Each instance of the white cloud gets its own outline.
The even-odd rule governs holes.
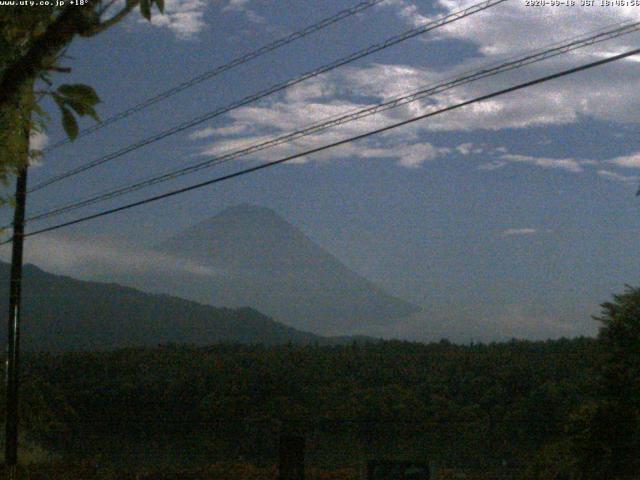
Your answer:
[[[48,135],[44,132],[35,132],[35,131],[30,134],[30,150],[40,150],[44,149],[47,145],[49,141]]]
[[[563,8],[528,8],[523,0],[506,2],[479,13],[445,26],[439,31],[450,38],[462,39],[476,44],[484,55],[511,54],[515,45],[521,45],[525,42],[532,46],[540,45],[583,34],[588,31],[619,22],[640,19],[640,13],[637,8],[631,7],[602,8],[573,6],[569,15]],[[467,8],[476,3],[476,0],[439,0],[438,4],[448,13]],[[630,46],[633,42],[628,38],[627,42]],[[525,37],[522,32],[528,32]]]
[[[522,6],[520,2],[508,2],[445,27],[442,34],[447,38],[464,40],[476,44],[481,55],[443,72],[414,65],[372,64],[361,67],[342,68],[299,84],[258,104],[237,109],[226,116],[224,123],[202,129],[191,136],[194,140],[215,137],[215,143],[201,149],[204,155],[214,156],[272,138],[327,119],[357,111],[457,76],[522,52],[608,24],[608,20],[640,19],[640,11],[626,9],[625,14],[611,13],[608,18],[576,8],[576,16],[559,15],[554,8],[547,14]],[[317,159],[340,158],[390,158],[409,168],[451,152],[429,141],[435,132],[456,132],[491,131],[572,124],[584,116],[606,121],[637,122],[639,79],[631,62],[619,62],[588,73],[510,94],[422,120],[372,138],[315,155]],[[362,119],[252,155],[251,159],[270,160],[354,136],[464,101],[542,75],[558,71],[601,56],[605,52],[625,47],[626,38],[577,52],[482,81],[470,83],[432,97]],[[509,154],[502,150],[462,143],[455,149],[460,155],[485,154],[490,158],[478,168],[492,170],[518,163],[579,173],[593,161]],[[396,9],[411,25],[423,22],[427,17],[409,0],[389,0],[382,5]],[[440,0],[439,6],[447,13],[469,5],[471,1]],[[225,9],[247,9],[250,1],[231,0]],[[522,31],[533,32],[524,39]]]
[[[517,163],[529,164],[544,168],[562,169],[574,173],[580,173],[584,171],[585,167],[599,167],[606,163],[613,164],[619,167],[640,167],[640,157],[636,154],[618,157],[607,161],[599,161],[584,159],[539,157],[506,153],[499,156],[499,158],[480,165],[479,169],[488,171],[500,169],[510,164]],[[615,181],[627,184],[636,183],[639,177],[631,176],[627,176],[610,170],[600,169],[595,172],[600,176]],[[497,152],[505,151],[504,148],[494,150]]]
[[[222,11],[234,11],[241,12],[252,22],[260,24],[265,23],[266,19],[262,16],[256,13],[253,9],[249,8],[249,4],[251,0],[229,0],[227,4],[223,7]]]
[[[495,160],[493,161],[482,164],[478,166],[478,169],[481,170],[491,171],[499,169],[507,165],[506,161]]]
[[[381,6],[391,7],[395,9],[399,17],[400,18],[408,23],[413,27],[417,27],[427,23],[430,19],[426,16],[420,13],[418,7],[414,4],[408,1],[402,0],[387,0],[382,2]]]
[[[223,8],[226,10],[236,10],[240,9],[245,8],[250,1],[251,0],[229,0],[227,5]]]
[[[536,234],[537,230],[533,228],[510,228],[510,229],[503,230],[502,235],[509,236],[516,236],[529,235]]]
[[[631,58],[558,80],[520,92],[507,95],[441,118],[447,120],[446,124],[436,121],[438,129],[480,129],[522,128],[534,125],[555,125],[573,123],[583,115],[609,121],[638,122],[637,112],[640,102],[636,93],[640,87],[640,78],[636,75],[637,58]],[[449,24],[433,32],[440,38],[461,40],[476,46],[480,57],[466,62],[467,67],[487,62],[497,62],[513,56],[516,52],[536,49],[621,22],[640,20],[640,9],[632,7],[608,8],[572,7],[570,15],[562,9],[538,9],[526,7],[523,0],[502,3],[484,11]],[[524,80],[554,72],[635,48],[634,34],[623,37],[564,55],[494,79],[492,88],[487,88],[487,81],[468,85],[448,96],[448,100],[464,99]],[[395,8],[410,25],[422,22],[425,17],[418,7],[419,3],[406,0],[392,0],[385,3]],[[438,4],[446,14],[471,6],[477,0],[439,0]]]
[[[590,165],[595,162],[588,160],[580,160],[569,158],[558,158],[538,157],[525,155],[505,153],[499,156],[499,159],[481,165],[477,168],[484,170],[495,170],[514,163],[529,164],[544,168],[549,168],[560,169],[576,173],[582,173],[584,165]]]
[[[165,0],[165,10],[164,15],[154,11],[152,17],[151,24],[157,27],[166,28],[173,32],[180,39],[186,40],[194,38],[200,32],[206,28],[206,24],[204,21],[204,14],[209,4],[206,0]]]
[[[477,155],[485,153],[485,148],[481,146],[474,145],[473,143],[464,143],[459,145],[454,149],[463,156],[467,156],[472,154]],[[496,152],[502,152],[502,151],[506,152],[506,148],[505,150],[504,147],[500,147],[494,150],[494,154]]]
[[[452,76],[406,65],[386,65],[377,64],[359,68],[353,67],[335,71],[291,88],[285,93],[269,98],[261,104],[240,108],[230,113],[224,126],[202,130],[194,134],[193,138],[205,138],[210,135],[233,136],[222,149],[219,144],[212,148],[217,151],[244,143],[248,143],[271,134],[282,134],[317,122],[363,109],[425,86],[432,85],[439,79]],[[624,110],[634,101],[627,100],[617,102],[605,96],[598,100],[598,93],[608,90],[599,86],[596,90],[587,82],[574,81],[571,89],[538,88],[513,98],[497,99],[472,105],[454,112],[449,112],[420,121],[387,134],[387,138],[411,138],[421,141],[429,132],[450,131],[499,130],[506,128],[523,128],[539,125],[553,125],[574,123],[581,115],[592,114],[595,118],[615,117],[618,108]],[[341,126],[339,130],[345,134],[355,135],[464,101],[487,92],[487,83],[480,82],[476,85],[471,84],[416,102]],[[531,163],[544,167],[553,167],[578,172],[583,168],[572,159],[529,159],[512,157],[505,160]],[[514,78],[494,78],[491,83],[491,90],[508,85]],[[626,78],[619,81],[629,84],[638,83],[637,79]],[[244,142],[234,134],[244,131]],[[459,153],[465,154],[466,148],[460,147]],[[300,141],[307,146],[309,141]]]
[[[438,148],[429,143],[415,143],[411,144],[405,144],[385,146],[384,148],[378,147],[377,148],[367,147],[359,149],[356,148],[352,155],[361,158],[388,158],[396,160],[399,165],[411,168],[415,168],[426,162],[448,154],[451,150],[447,148]]]
[[[525,163],[534,165],[545,168],[552,168],[563,169],[571,172],[578,173],[583,172],[582,161],[569,158],[560,159],[556,158],[538,157],[513,154],[504,154],[499,158],[508,163],[508,162],[519,163]]]
[[[42,235],[34,237],[29,241],[25,251],[25,262],[34,264],[52,273],[76,276],[80,278],[91,278],[96,272],[105,271],[130,274],[159,273],[169,274],[186,273],[204,276],[216,276],[225,275],[222,271],[196,264],[187,260],[143,249],[137,246],[118,244],[113,241],[87,240]],[[9,250],[0,253],[0,258],[8,259]]]
[[[632,168],[640,168],[640,151],[629,155],[617,157],[613,159],[609,160],[609,163],[613,164],[619,167]]]
[[[449,154],[451,149],[435,146],[430,143],[410,141],[407,137],[399,136],[385,141],[370,140],[365,142],[348,143],[326,151],[316,153],[312,155],[313,160],[325,161],[345,158],[376,159],[390,159],[405,167],[414,168],[424,163]],[[270,161],[289,156],[339,141],[352,135],[353,129],[348,131],[336,132],[329,131],[306,137],[301,138],[293,142],[276,146],[245,157],[253,160]],[[262,136],[257,135],[249,137],[232,138],[212,144],[203,151],[203,155],[216,157],[252,145],[270,140],[271,136]],[[310,157],[300,157],[290,163],[304,163],[309,161]]]
[[[43,150],[47,145],[49,141],[48,135],[44,132],[38,132],[32,131],[30,135],[29,147],[31,154],[30,162],[29,163],[30,167],[38,167],[42,165],[42,164],[39,152]]]
[[[626,184],[638,184],[638,177],[634,176],[626,176],[612,171],[606,170],[598,170],[597,173],[600,176],[609,180],[620,182]]]
[[[466,156],[473,152],[473,144],[469,143],[464,143],[457,146],[456,149],[461,155]]]
[[[232,125],[233,126],[216,128],[209,127],[196,131],[189,135],[189,139],[196,140],[208,138],[215,136],[226,136],[235,135],[243,132],[247,130],[247,126],[242,124]]]
[[[356,103],[347,92],[353,83],[342,81],[351,78],[351,73],[355,73],[356,78],[363,73],[359,70],[351,70],[330,75],[321,76],[290,89],[285,93],[270,99],[261,104],[244,107],[230,112],[227,123],[220,127],[209,127],[194,133],[191,139],[200,139],[215,136],[216,141],[203,149],[202,154],[209,156],[216,156],[262,142],[325,120],[350,113],[371,106],[369,102]],[[338,147],[326,152],[314,154],[313,159],[325,160],[332,158],[389,158],[406,167],[416,167],[425,162],[449,154],[449,149],[436,146],[419,138],[417,129],[407,128]],[[272,160],[343,140],[384,126],[407,117],[410,112],[406,110],[385,113],[356,120],[335,128],[299,138],[293,142],[276,146],[251,155],[249,159]],[[301,158],[296,161],[301,163],[308,160]],[[394,71],[395,67],[383,70]]]

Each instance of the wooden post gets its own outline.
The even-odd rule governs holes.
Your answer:
[[[23,249],[24,223],[27,180],[27,165],[20,169],[17,179],[15,199],[16,203],[14,213],[10,283],[10,292],[7,335],[8,339],[6,370],[6,413],[5,436],[5,464],[8,468],[10,478],[14,478],[18,459],[18,414],[19,392],[19,364],[20,342],[20,319]]]

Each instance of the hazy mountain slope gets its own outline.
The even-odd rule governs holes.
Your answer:
[[[25,349],[34,350],[88,349],[99,350],[127,346],[153,345],[174,342],[204,345],[219,342],[233,342],[275,344],[286,343],[339,343],[340,339],[325,339],[281,324],[251,308],[217,308],[170,296],[149,294],[115,284],[80,281],[67,277],[50,274],[28,264],[24,269],[23,300],[22,344]],[[0,261],[0,312],[7,313],[9,265]],[[6,340],[6,317],[1,318],[0,331]]]
[[[186,282],[182,279],[168,279],[166,283],[176,295],[215,305],[250,305],[290,325],[323,334],[346,333],[356,326],[391,322],[417,311],[417,307],[386,293],[347,267],[270,209],[248,205],[242,205],[224,210],[218,215],[183,232],[157,246],[157,251],[186,259],[193,263],[213,269],[218,274],[208,277],[200,276],[197,281]],[[139,280],[138,285],[163,290],[157,279]]]

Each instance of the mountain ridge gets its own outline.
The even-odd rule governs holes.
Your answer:
[[[126,347],[157,346],[158,344],[181,343],[203,346],[219,343],[273,344],[338,344],[358,340],[367,341],[366,337],[342,338],[327,338],[286,326],[250,307],[230,308],[209,306],[170,295],[149,293],[115,283],[86,281],[49,273],[34,265],[26,264],[23,269],[23,291],[21,331],[23,348],[27,350],[59,351],[74,350],[107,350]],[[0,261],[0,311],[8,311],[8,282],[10,265]],[[0,331],[6,340],[6,322],[0,322]]]
[[[246,204],[242,204],[224,209],[216,215],[176,234],[155,246],[153,250],[218,270],[225,274],[216,279],[202,280],[198,285],[186,287],[185,281],[171,283],[179,296],[209,304],[234,306],[248,304],[289,325],[319,334],[348,334],[351,328],[368,324],[385,324],[419,311],[417,306],[389,294],[373,283],[344,265],[340,260],[310,239],[306,234],[269,208]],[[144,281],[140,280],[135,286],[144,288]],[[153,290],[157,291],[163,286],[157,285]]]

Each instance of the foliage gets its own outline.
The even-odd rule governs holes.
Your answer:
[[[592,480],[607,479],[636,479],[640,470],[640,289],[629,287],[623,294],[615,295],[613,301],[602,304],[602,315],[596,319],[602,324],[599,334],[599,343],[602,353],[598,371],[598,380],[592,400],[585,403],[573,417],[572,428],[573,439],[581,478]]]
[[[281,346],[217,345],[205,348],[174,345],[149,349],[127,349],[102,353],[30,354],[24,369],[29,377],[43,379],[41,388],[62,393],[48,408],[62,408],[58,430],[38,437],[42,444],[67,460],[95,459],[99,453],[107,455],[100,465],[152,473],[162,470],[203,472],[212,465],[246,465],[248,469],[272,465],[277,455],[277,436],[282,432],[301,432],[307,437],[309,465],[323,478],[338,478],[320,474],[342,468],[354,475],[368,458],[381,457],[433,461],[444,472],[466,471],[467,478],[495,478],[508,472],[539,471],[566,453],[554,446],[566,441],[566,422],[588,393],[601,354],[594,340],[577,339],[542,342],[511,342],[503,344],[463,346],[440,343],[427,345],[399,342],[337,346]],[[35,439],[41,421],[32,416],[27,422]],[[144,465],[134,453],[142,448],[153,463]]]
[[[443,342],[428,345],[394,341],[328,346],[310,344],[273,346],[224,344],[202,347],[172,344],[153,348],[132,348],[98,353],[28,354],[25,359],[25,397],[21,411],[29,440],[62,460],[32,469],[61,468],[72,473],[90,460],[99,464],[95,478],[165,478],[161,472],[182,472],[180,478],[256,478],[269,472],[277,455],[277,437],[283,432],[296,432],[306,436],[311,478],[331,478],[340,467],[342,478],[355,478],[368,458],[431,461],[446,478],[525,478],[535,480],[629,480],[638,476],[640,320],[640,290],[631,288],[603,306],[599,338],[461,346]],[[150,464],[134,454],[144,448]]]
[[[76,116],[89,116],[98,120],[94,107],[100,100],[91,87],[79,84],[61,85],[54,89],[52,77],[53,73],[68,73],[70,69],[61,65],[67,48],[76,36],[90,37],[99,34],[119,22],[138,5],[144,18],[151,19],[151,6],[156,5],[161,12],[164,8],[164,0],[127,0],[122,3],[106,0],[85,0],[82,6],[74,5],[67,1],[65,5],[56,5],[63,2],[50,2],[46,5],[31,6],[19,4],[1,6],[0,16],[0,143],[3,147],[0,151],[0,181],[6,182],[8,177],[29,160],[29,136],[45,128],[49,118],[38,104],[45,97],[51,97],[60,109],[63,127],[70,139],[74,139],[79,132]],[[115,5],[119,6],[115,13],[110,12]],[[37,156],[40,152],[32,152],[30,156]]]

